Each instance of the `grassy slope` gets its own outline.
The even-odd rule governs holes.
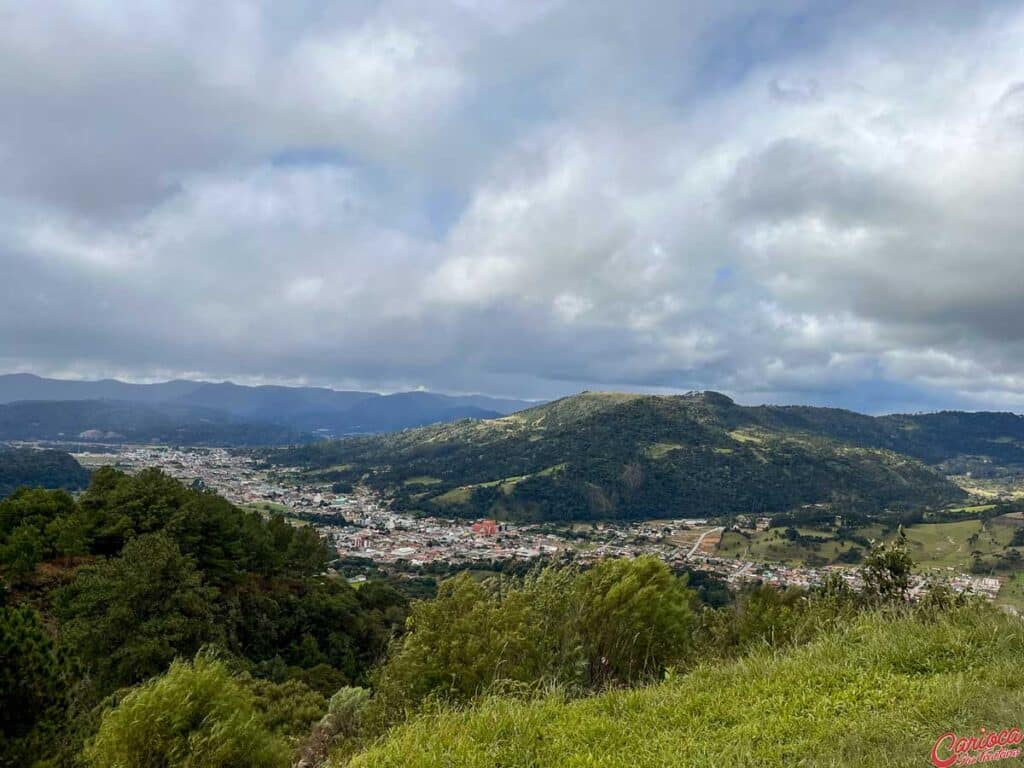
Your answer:
[[[832,563],[841,553],[853,547],[857,547],[863,551],[863,547],[850,541],[840,542],[831,534],[811,528],[797,527],[801,534],[828,539],[830,541],[809,543],[795,542],[786,539],[783,528],[774,528],[761,532],[748,532],[746,537],[735,531],[725,531],[715,552],[721,556],[793,564],[805,563],[812,558],[819,558]]]
[[[1004,551],[1013,534],[1014,527],[1005,525],[991,525],[986,529],[978,519],[943,523],[924,523],[908,526],[904,529],[914,561],[921,568],[950,567],[967,572],[973,560],[972,551],[978,551],[984,556],[997,556]],[[724,534],[716,551],[718,555],[788,563],[804,563],[811,555],[831,561],[841,552],[855,545],[848,541],[840,543],[831,533],[810,528],[797,528],[802,534],[831,539],[827,542],[806,544],[787,540],[782,529],[775,528],[760,532],[748,532],[746,536],[729,530]],[[883,535],[879,526],[861,528],[858,533],[870,539],[893,540],[897,535],[894,531]],[[968,542],[973,533],[979,538],[973,545]]]
[[[925,766],[932,743],[947,729],[970,734],[984,728],[1020,726],[1024,705],[1024,681],[1018,672],[1024,639],[1021,621],[987,612],[932,623],[867,615],[845,630],[822,637],[810,645],[783,653],[762,652],[737,662],[701,668],[692,673],[646,689],[619,691],[567,703],[555,697],[529,702],[494,697],[467,711],[422,716],[392,732],[389,738],[351,762],[352,767],[455,768],[543,768],[559,766],[629,766],[633,768],[703,766]]]

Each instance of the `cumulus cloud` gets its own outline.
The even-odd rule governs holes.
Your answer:
[[[587,386],[663,391],[717,387],[746,401],[821,401],[872,410],[937,406],[1024,407],[1024,267],[1020,202],[1024,197],[1024,8],[1014,4],[874,4],[643,2],[601,6],[555,0],[315,3],[4,3],[0,0],[0,162],[0,364],[7,369],[147,379],[181,374],[392,389],[413,387],[551,397]]]

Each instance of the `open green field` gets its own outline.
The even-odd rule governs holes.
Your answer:
[[[1000,522],[1001,517],[986,524],[977,519],[943,523],[922,523],[905,528],[909,551],[918,570],[939,569],[964,573],[970,573],[977,552],[986,566],[992,565],[1005,553],[1017,526]],[[716,555],[766,562],[778,562],[793,565],[810,565],[845,562],[839,558],[844,552],[857,545],[849,541],[839,541],[833,532],[797,527],[798,533],[827,540],[820,542],[791,541],[785,536],[784,529],[776,528],[761,532],[747,531],[743,533],[728,531],[724,533],[716,551]],[[1004,573],[1000,574],[1007,577],[996,603],[1010,605],[1024,613],[1024,571]],[[883,535],[881,527],[873,526],[859,529],[858,534],[870,540],[892,540],[897,534],[893,530]]]
[[[976,504],[967,506],[953,507],[948,509],[949,512],[970,513],[977,513],[987,511],[996,507],[996,504]]]
[[[425,486],[436,485],[442,482],[439,478],[423,475],[425,476],[417,476],[409,478],[403,481],[403,485],[407,486],[416,485],[423,485]]]
[[[1024,572],[1019,572],[1009,577],[1001,589],[996,602],[1000,604],[1010,605],[1024,615]]]
[[[865,768],[926,765],[934,742],[947,731],[974,735],[980,727],[1005,728],[1019,726],[1024,706],[1024,678],[1018,673],[1024,638],[1020,621],[991,612],[966,613],[936,622],[878,616],[859,617],[854,623],[797,649],[759,652],[739,661],[707,666],[647,688],[611,692],[570,702],[555,694],[533,702],[493,696],[468,709],[423,715],[391,731],[383,741],[349,763],[354,768],[584,768],[726,766],[777,768],[784,766],[857,766]]]
[[[306,480],[329,476],[352,469],[352,465],[342,463],[320,468],[311,468],[303,470],[301,474]]]
[[[951,476],[950,479],[973,496],[983,498],[1024,498],[1024,480],[1018,476],[1002,478],[979,478],[960,475],[961,476]]]
[[[536,476],[549,476],[561,471],[565,468],[566,464],[562,463],[544,469],[532,474],[511,476],[484,482],[462,486],[450,490],[433,498],[434,502],[442,506],[464,504],[469,502],[474,489],[481,488],[499,487],[506,495],[512,493],[517,484],[528,478]],[[413,481],[405,481],[407,485]]]
[[[1013,535],[1014,527],[991,522],[986,527],[979,519],[944,523],[923,523],[907,527],[905,531],[912,556],[920,568],[949,567],[964,571],[969,569],[973,561],[973,551],[979,551],[983,557],[996,556],[1002,553]],[[808,528],[798,527],[799,534],[826,539],[826,541],[809,543],[788,540],[782,528],[774,528],[761,532],[748,531],[743,533],[728,531],[724,534],[717,550],[721,556],[799,564],[808,562],[833,561],[843,552],[857,545],[849,541],[839,541],[833,532]],[[892,540],[897,534],[893,531],[883,535],[881,527],[872,526],[859,529],[858,534],[870,540]]]
[[[807,529],[798,529],[801,533],[821,537],[829,537],[830,541],[811,544],[790,541],[785,537],[783,528],[775,528],[760,532],[747,532],[725,531],[715,553],[721,556],[743,559],[791,564],[801,564],[822,559],[831,562],[844,551],[856,545],[850,542],[840,542],[828,533]]]
[[[997,555],[1003,552],[1012,535],[1012,527],[989,524],[986,528],[979,519],[959,522],[914,525],[905,530],[910,547],[910,553],[920,567],[951,567],[967,571],[973,560],[972,551],[977,551],[984,555]]]
[[[288,515],[291,511],[287,506],[274,502],[262,501],[260,502],[254,502],[241,505],[243,509],[250,510],[266,514],[275,514]]]

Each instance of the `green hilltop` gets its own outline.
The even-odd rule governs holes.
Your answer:
[[[78,463],[72,455],[63,451],[28,448],[6,448],[0,444],[0,499],[10,495],[20,487],[30,487],[59,488],[69,490],[81,490],[87,486],[90,478],[90,473]]]
[[[941,451],[919,428],[834,409],[741,406],[715,392],[670,396],[586,392],[495,419],[458,421],[390,434],[304,446],[270,455],[273,462],[333,469],[330,475],[341,481],[360,481],[394,496],[398,507],[447,516],[532,520],[622,519],[780,512],[805,504],[830,503],[838,510],[869,512],[943,505],[964,497],[964,493],[906,449],[924,443],[931,457],[957,454],[952,447]],[[911,431],[913,439],[900,437],[902,431]],[[998,444],[1009,451],[1013,441]]]

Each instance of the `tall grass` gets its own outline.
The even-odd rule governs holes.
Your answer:
[[[1024,625],[984,606],[954,609],[937,618],[877,612],[862,615],[801,647],[761,648],[737,661],[703,663],[691,672],[645,688],[615,691],[571,702],[556,694],[531,701],[492,696],[469,708],[422,715],[393,730],[377,744],[351,761],[352,768],[497,768],[697,766],[926,766],[932,744],[946,730],[975,734],[981,727],[999,728],[1024,725],[1024,683],[1019,668],[1024,656]]]

